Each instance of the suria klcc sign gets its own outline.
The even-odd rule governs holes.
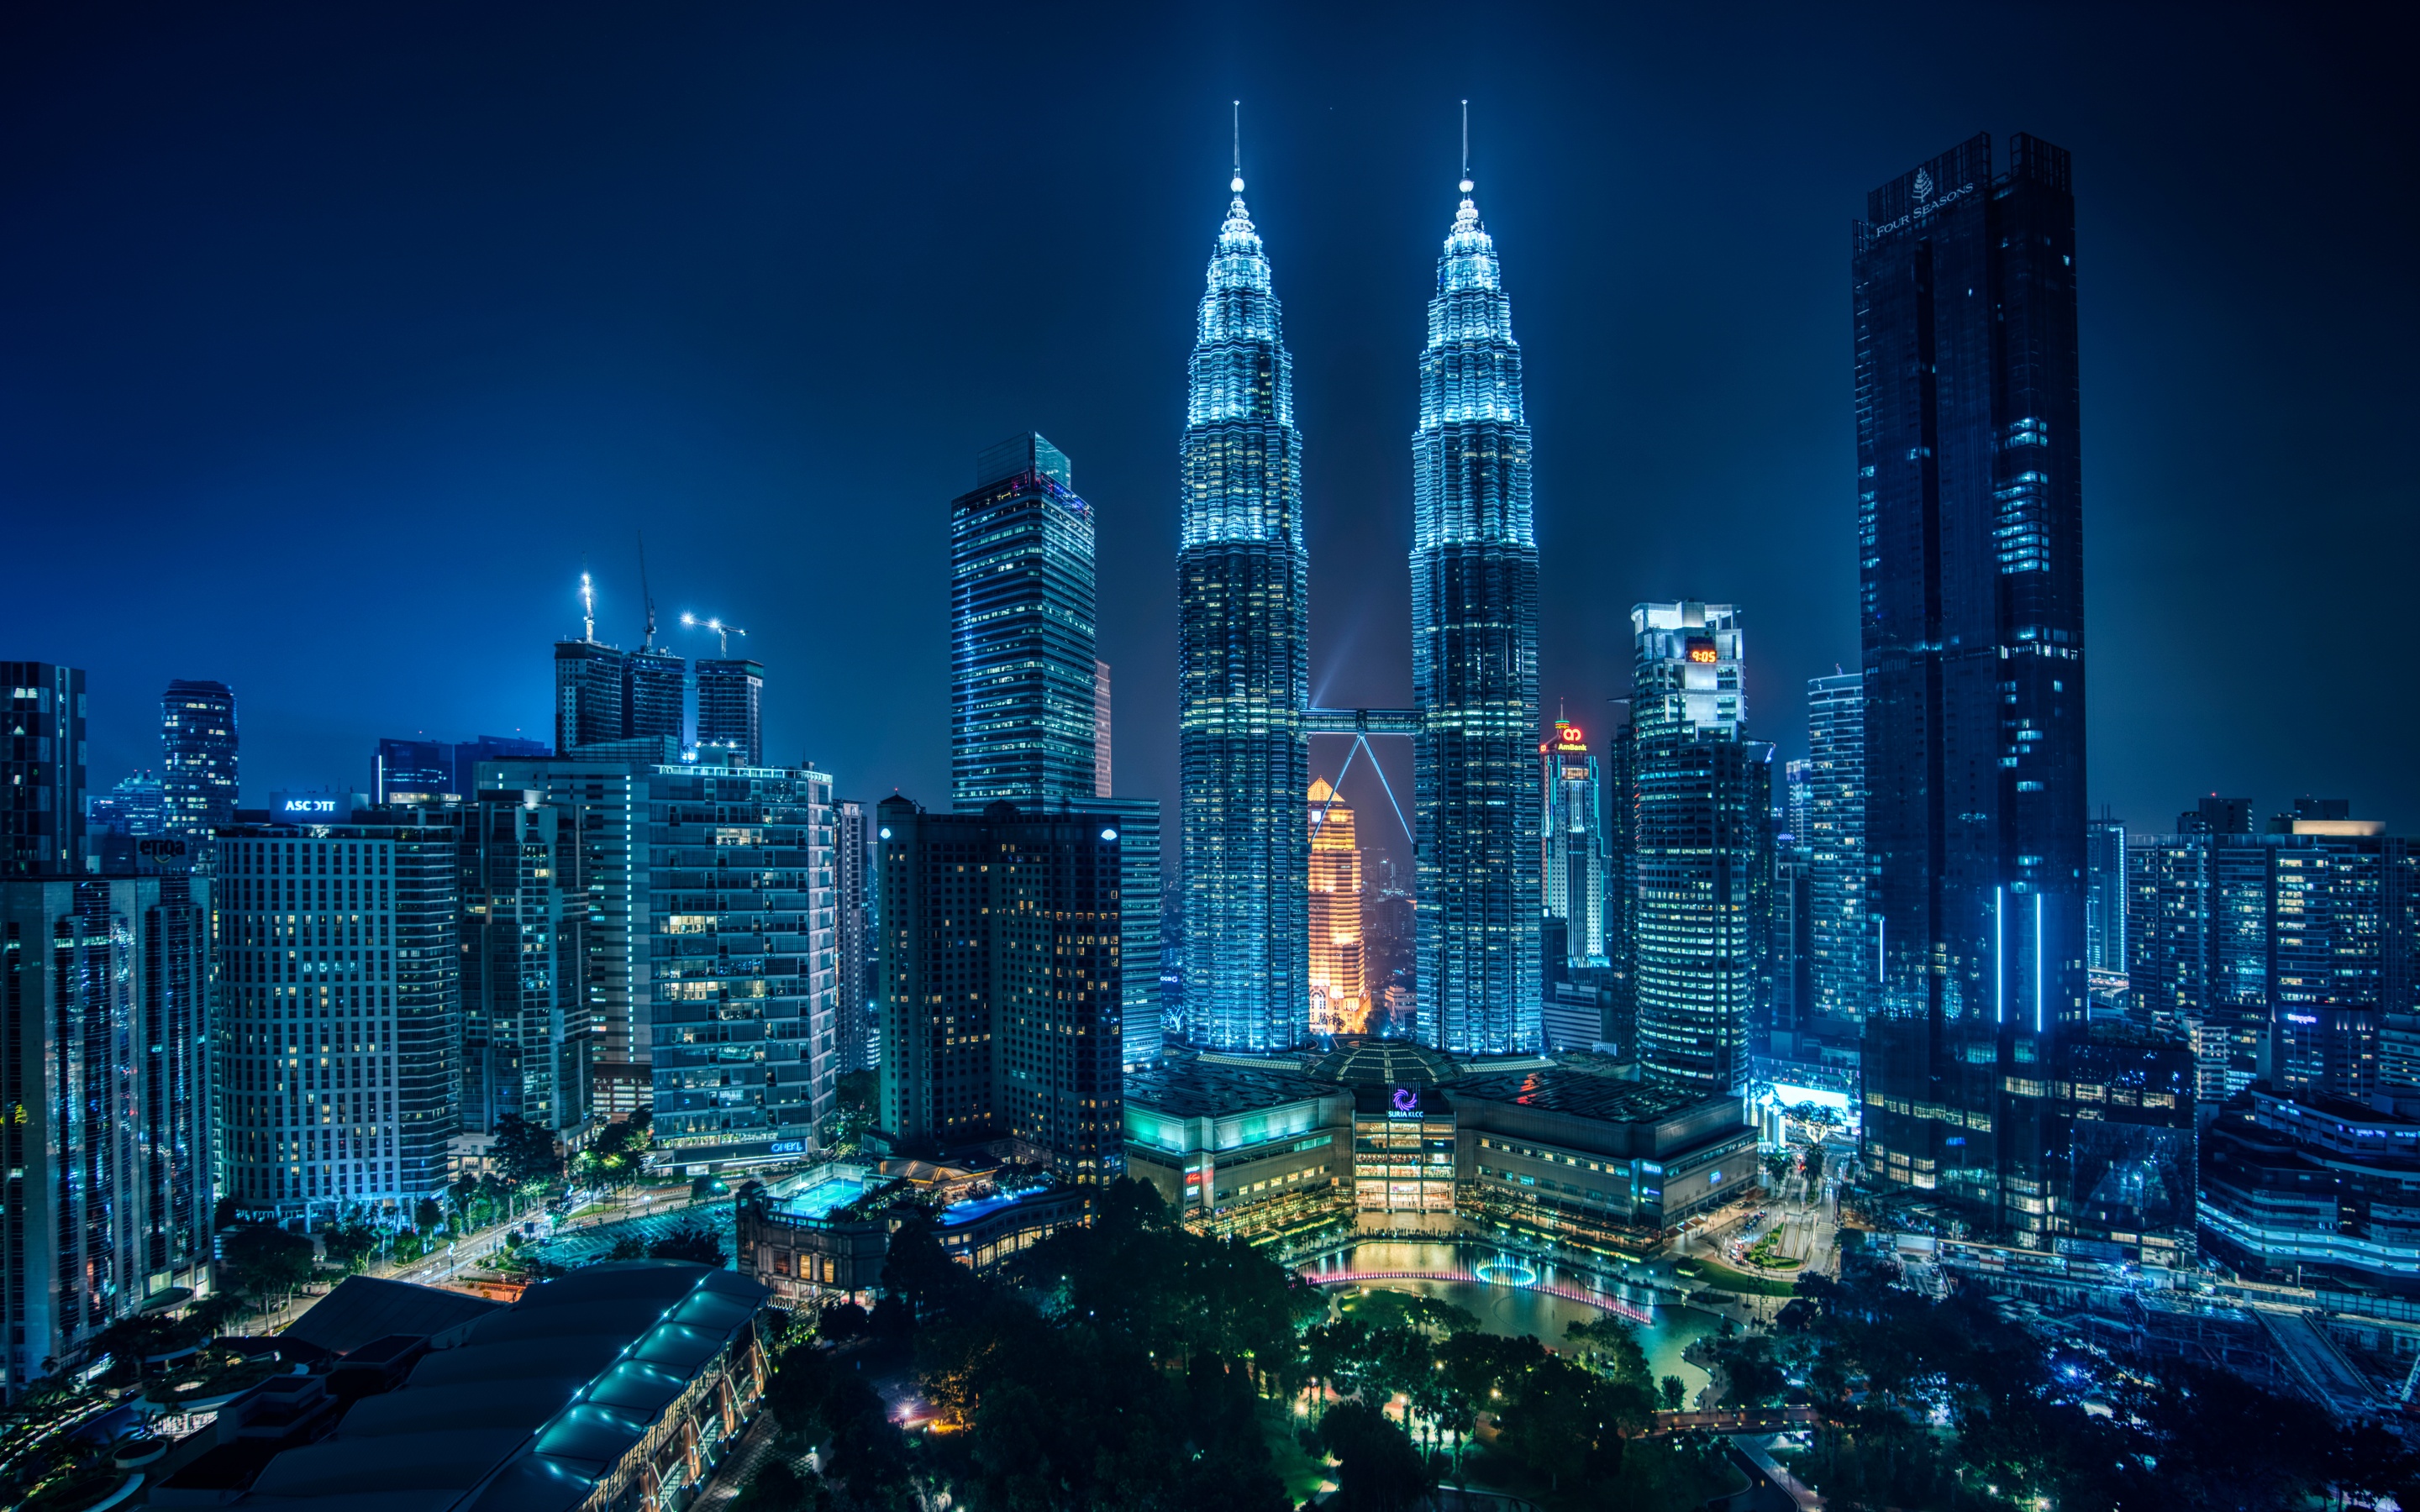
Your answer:
[[[1387,1116],[1390,1119],[1418,1119],[1420,1116],[1420,1092],[1416,1087],[1395,1087],[1391,1091]]]

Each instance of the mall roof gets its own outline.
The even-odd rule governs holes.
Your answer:
[[[371,1341],[396,1334],[435,1337],[504,1309],[503,1304],[459,1292],[401,1281],[350,1275],[284,1330],[280,1337],[292,1337],[343,1355]]]
[[[1284,1072],[1189,1059],[1165,1062],[1149,1070],[1128,1073],[1125,1079],[1125,1100],[1174,1119],[1218,1118],[1338,1094],[1338,1087]]]
[[[1364,1036],[1339,1036],[1332,1051],[1310,1067],[1311,1076],[1332,1082],[1390,1086],[1449,1082],[1461,1073],[1458,1065],[1444,1053],[1407,1041]]]
[[[1699,1104],[1719,1094],[1669,1085],[1637,1082],[1559,1065],[1538,1070],[1467,1077],[1449,1084],[1448,1091],[1454,1100],[1470,1099],[1519,1104],[1536,1109],[1618,1123],[1652,1123]]]
[[[533,1287],[511,1307],[477,1321],[461,1346],[427,1354],[398,1390],[355,1402],[331,1438],[280,1454],[260,1474],[240,1506],[320,1512],[566,1512],[581,1505],[707,1365],[748,1329],[770,1290],[752,1278],[687,1262],[652,1260],[598,1264]]]

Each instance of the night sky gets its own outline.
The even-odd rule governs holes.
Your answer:
[[[1241,99],[1249,205],[1274,261],[1305,444],[1316,698],[1330,704],[1408,702],[1408,550],[1416,357],[1456,178],[1457,100],[1471,100],[1473,167],[1525,349],[1544,587],[1542,700],[1591,725],[1627,679],[1629,605],[1690,595],[1743,607],[1754,733],[1804,753],[1804,679],[1857,661],[1848,252],[1865,191],[1977,131],[2034,132],[2074,152],[2083,326],[2091,801],[2160,829],[2198,793],[2343,795],[2402,833],[2420,828],[2414,689],[2414,123],[2402,43],[2272,9],[1923,6],[1836,18],[1831,8],[836,8],[715,6],[11,7],[0,25],[0,652],[88,669],[94,785],[158,765],[158,697],[170,677],[223,678],[240,694],[244,789],[365,785],[378,735],[548,734],[551,640],[576,632],[582,564],[597,576],[601,636],[632,644],[640,630],[639,531],[661,616],[721,614],[768,667],[768,754],[823,764],[845,795],[947,803],[946,511],[984,445],[1033,427],[1065,450],[1100,521],[1101,648],[1114,666],[1118,788],[1174,801],[1174,497],[1191,321],[1227,194],[1230,100]],[[1384,798],[1356,777],[1364,835],[1385,841]]]

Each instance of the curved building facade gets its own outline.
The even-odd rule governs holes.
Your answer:
[[[1293,424],[1290,358],[1282,346],[1269,263],[1244,203],[1240,177],[1211,262],[1190,365],[1187,424],[1180,447],[1183,496],[1179,559],[1180,751],[1187,924],[1185,1031],[1202,1048],[1261,1052],[1293,1047],[1308,1036],[1308,565],[1301,522],[1300,439]]]
[[[1465,178],[1459,210],[1444,245],[1421,361],[1420,424],[1414,440],[1416,520],[1412,562],[1415,700],[1421,717],[1416,743],[1420,1039],[1450,1053],[1483,1055],[1536,1051],[1544,1042],[1540,953],[1542,789],[1536,746],[1538,565],[1530,498],[1530,433],[1524,412],[1521,361],[1496,254]]]

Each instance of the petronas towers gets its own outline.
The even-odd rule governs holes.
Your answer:
[[[1407,710],[1325,710],[1309,706],[1308,559],[1303,534],[1300,447],[1270,265],[1245,205],[1240,173],[1209,269],[1191,363],[1187,424],[1180,448],[1184,501],[1179,558],[1180,744],[1187,921],[1185,1031],[1202,1048],[1248,1054],[1287,1050],[1309,1038],[1307,743],[1313,733],[1408,735],[1415,741],[1419,1038],[1454,1055],[1534,1052],[1542,1043],[1536,658],[1538,575],[1519,356],[1492,240],[1480,221],[1468,178],[1441,258],[1420,368],[1412,556],[1415,706]]]

